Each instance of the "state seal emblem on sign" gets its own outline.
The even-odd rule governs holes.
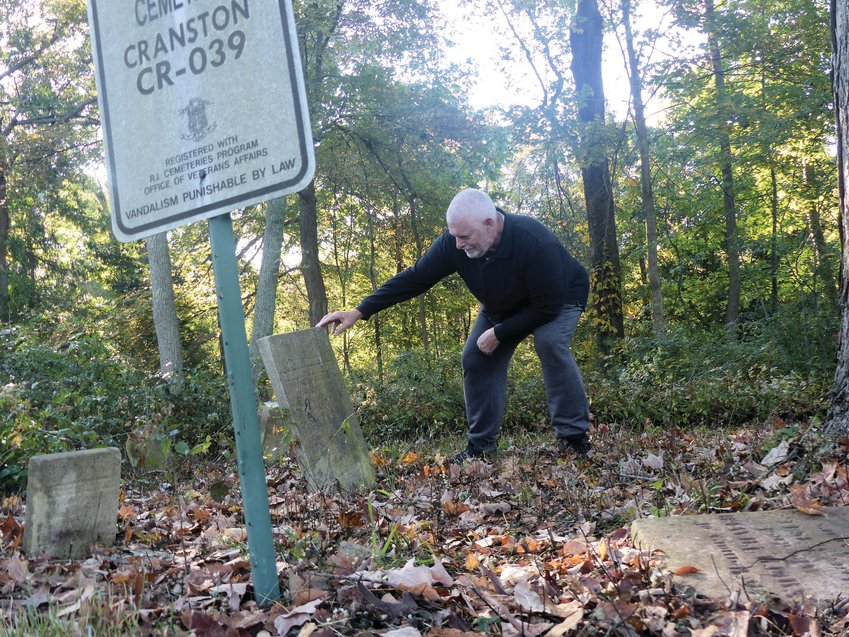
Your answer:
[[[210,124],[206,107],[213,102],[197,98],[192,98],[177,114],[187,116],[187,126],[188,132],[181,135],[182,139],[198,142],[215,129],[217,124],[214,122]]]

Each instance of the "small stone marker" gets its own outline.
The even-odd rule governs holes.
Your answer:
[[[26,520],[23,542],[24,550],[29,556],[43,555],[51,558],[74,559],[85,556],[93,544],[113,545],[116,533],[120,476],[121,454],[117,448],[95,449],[33,456],[28,463],[28,474]]]
[[[785,601],[798,601],[806,597],[822,602],[849,595],[849,546],[846,541],[849,534],[849,508],[825,508],[826,516],[809,516],[794,510],[785,510],[685,516],[635,520],[631,527],[635,545],[642,550],[659,549],[667,555],[665,569],[674,573],[683,567],[695,567],[704,572],[675,575],[675,581],[694,587],[696,591],[709,597],[728,597],[731,592],[744,591],[752,598],[777,597]]]
[[[281,408],[277,402],[273,401],[260,403],[258,410],[258,418],[263,455],[272,464],[283,454],[289,429],[286,416],[283,414],[288,414],[288,409],[285,405]]]
[[[318,490],[329,490],[339,486],[343,491],[367,489],[375,485],[375,473],[368,454],[368,449],[352,406],[326,330],[314,328],[259,339],[259,346],[263,361],[279,404],[289,406],[289,426],[297,441],[296,447],[298,460],[312,488]]]

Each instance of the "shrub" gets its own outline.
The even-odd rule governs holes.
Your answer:
[[[427,360],[421,352],[405,352],[393,360],[387,367],[385,379],[381,384],[378,379],[362,375],[354,387],[354,397],[364,433],[373,441],[394,441],[406,439],[432,439],[446,434],[465,431],[465,419],[463,401],[462,380],[460,374],[459,352],[446,355],[437,360]]]
[[[832,337],[835,318],[818,314],[806,314],[803,308],[790,306],[774,317],[741,325],[736,339],[729,338],[724,330],[691,332],[681,328],[672,330],[666,338],[644,336],[627,339],[620,344],[620,348],[599,366],[587,368],[585,375],[593,410],[598,417],[608,421],[635,424],[649,422],[662,425],[733,425],[764,421],[773,417],[804,418],[824,413],[826,407],[825,396],[831,383],[836,357],[836,340]]]
[[[0,330],[0,459],[0,489],[21,488],[26,475],[26,464],[32,455],[103,446],[123,447],[128,432],[151,423],[167,435],[194,446],[209,436],[226,444],[230,418],[225,380],[219,375],[192,373],[177,393],[158,376],[139,368],[135,362],[110,350],[100,337],[85,329],[63,332],[60,339],[55,333],[46,336],[33,327],[16,326]]]
[[[774,317],[741,325],[736,339],[729,338],[723,329],[702,332],[676,327],[665,338],[638,336],[624,339],[613,354],[598,362],[588,361],[579,343],[576,347],[595,420],[631,425],[722,426],[766,421],[777,416],[802,419],[823,414],[836,360],[835,317],[789,305]],[[441,437],[466,431],[459,349],[437,361],[427,360],[421,352],[404,353],[391,363],[383,383],[360,371],[354,394],[367,436],[381,442]],[[519,347],[511,365],[503,433],[549,430],[547,409],[539,364],[529,341]]]

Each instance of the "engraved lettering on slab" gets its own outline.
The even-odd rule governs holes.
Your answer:
[[[808,597],[824,601],[849,594],[849,574],[843,566],[849,562],[849,547],[845,541],[849,531],[849,508],[827,508],[827,517],[807,516],[794,510],[705,515],[638,520],[631,525],[635,542],[641,549],[658,548],[667,555],[666,566],[671,572],[684,565],[699,567],[704,573],[678,576],[676,580],[708,596],[728,596],[728,591],[743,590],[751,597],[775,596],[786,599]]]

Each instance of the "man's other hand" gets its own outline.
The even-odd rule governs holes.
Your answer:
[[[328,325],[332,325],[330,332],[333,334],[340,334],[349,328],[362,318],[362,313],[356,309],[343,311],[336,311],[326,314],[316,325],[316,327],[323,327]]]
[[[487,355],[491,355],[495,350],[499,346],[500,342],[495,334],[494,328],[490,328],[481,334],[477,341],[477,346],[481,352]]]

